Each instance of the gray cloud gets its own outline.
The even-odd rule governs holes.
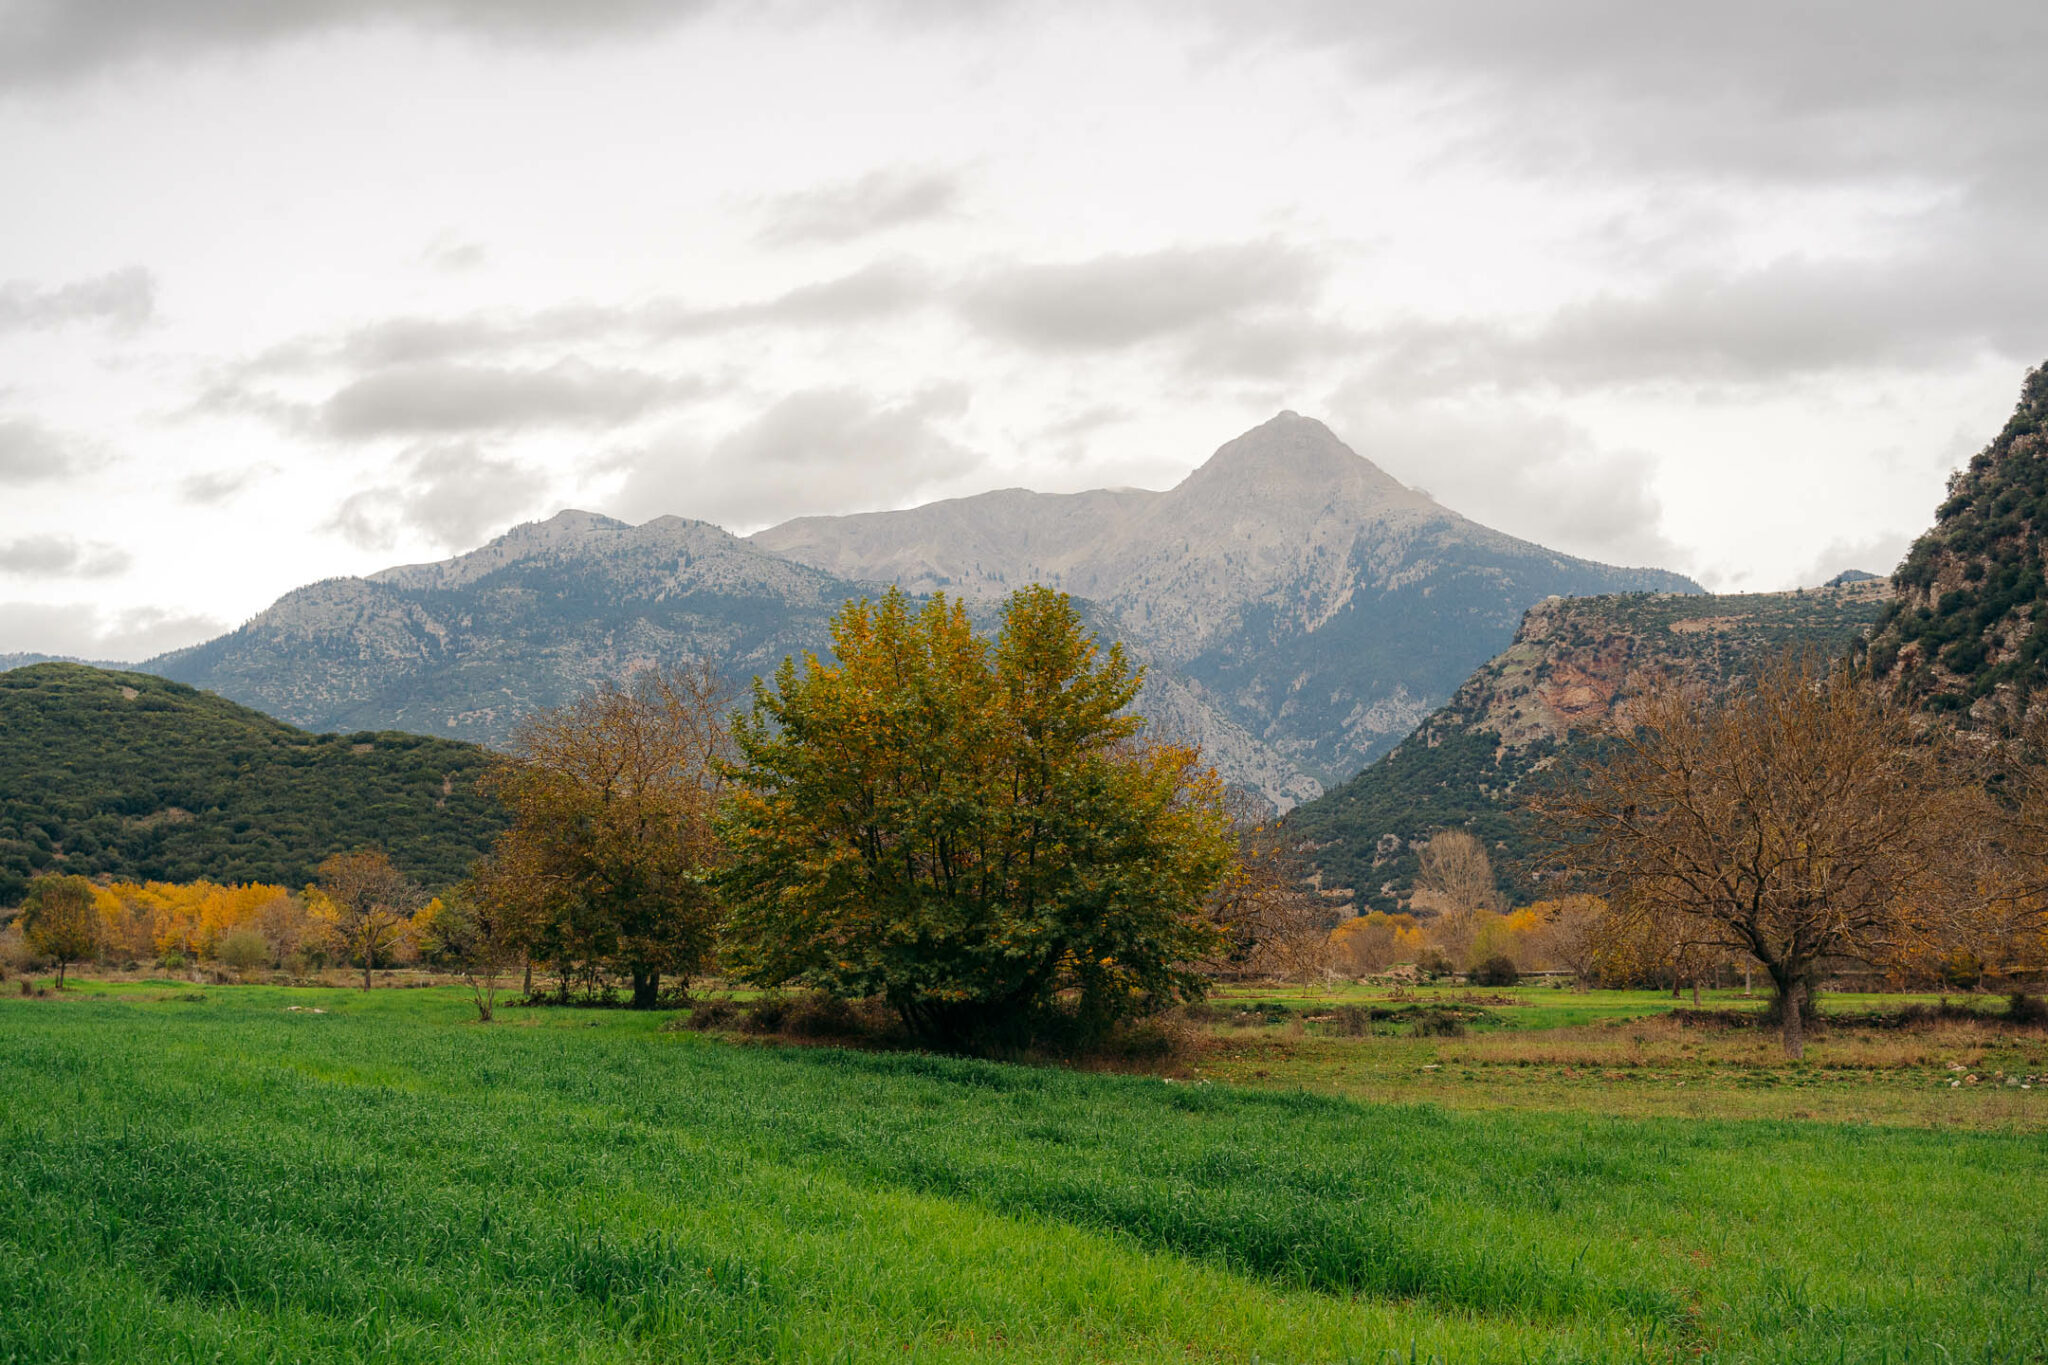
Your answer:
[[[123,61],[182,57],[210,50],[261,46],[328,30],[398,22],[504,40],[559,42],[656,29],[686,19],[709,8],[709,0],[580,0],[572,5],[553,0],[147,0],[13,0],[0,31],[0,76],[16,82],[63,79]]]
[[[754,327],[826,327],[875,320],[922,306],[936,297],[938,289],[920,270],[900,262],[880,262],[842,276],[801,286],[758,302],[707,307],[672,298],[655,298],[636,305],[571,304],[528,312],[491,312],[448,318],[410,316],[378,320],[337,335],[300,337],[273,347],[230,370],[219,386],[222,395],[241,392],[251,381],[279,375],[350,369],[372,379],[376,372],[560,352],[565,347],[593,343],[638,344],[707,336]]]
[[[1376,387],[1351,385],[1332,400],[1333,425],[1348,444],[1395,475],[1471,519],[1552,548],[1610,563],[1684,569],[1687,556],[1661,530],[1662,506],[1652,483],[1654,464],[1646,453],[1601,448],[1580,428],[1554,416],[1509,408],[1470,409],[1456,404],[1389,402]]]
[[[99,453],[80,441],[27,418],[0,418],[0,486],[19,485],[64,479],[96,468],[104,462]]]
[[[390,550],[410,531],[452,550],[469,549],[482,542],[486,532],[507,525],[531,509],[547,485],[541,473],[516,462],[492,456],[472,445],[459,443],[420,446],[406,452],[389,471],[391,482],[351,494],[324,525],[363,549]]]
[[[177,648],[196,644],[226,631],[226,623],[212,617],[150,607],[109,613],[89,603],[63,604],[0,602],[0,651],[34,653],[105,660],[140,661]]]
[[[959,307],[966,320],[994,336],[1043,351],[1086,352],[1125,347],[1281,308],[1299,307],[1311,301],[1324,269],[1302,249],[1274,240],[1229,245],[1175,248],[1134,255],[1110,255],[1073,263],[1006,265],[989,270],[959,293]]]
[[[1873,261],[1819,261],[1795,256],[1749,271],[1683,274],[1637,295],[1603,294],[1566,306],[1538,324],[1519,326],[1490,320],[1404,321],[1360,335],[1351,348],[1369,353],[1368,368],[1377,383],[1390,390],[1439,393],[1479,387],[1512,389],[1542,384],[1568,390],[1667,381],[1696,384],[1776,382],[1802,375],[1859,369],[1966,362],[1987,350],[2027,363],[2048,355],[2048,245],[2027,246],[2028,268],[2014,271],[2011,253],[1919,254]]]
[[[759,238],[768,244],[841,243],[918,222],[949,216],[956,209],[964,187],[959,176],[952,172],[889,169],[873,171],[855,180],[777,197],[764,202],[762,213],[769,221]]]
[[[606,464],[627,474],[613,505],[617,514],[637,521],[668,513],[709,520],[734,528],[750,528],[808,513],[892,505],[927,482],[964,473],[982,460],[941,433],[933,423],[964,410],[969,397],[964,389],[945,385],[892,405],[852,389],[819,389],[790,394],[752,420],[710,442],[682,437],[611,457]]]
[[[1208,8],[1217,25],[1239,37],[1282,38],[1343,51],[1370,80],[1431,84],[1442,107],[1463,108],[1474,120],[1468,151],[1529,169],[1574,170],[1605,164],[1668,173],[1679,164],[1714,173],[1802,180],[1934,172],[1944,178],[2039,158],[2048,124],[2048,103],[2040,98],[2037,53],[2048,44],[2048,11],[2031,0],[1891,0],[1787,5],[1773,0],[1732,0],[1711,6],[1635,4],[1627,0],[1555,0],[1537,7],[1512,0],[1386,0],[1365,6],[1341,0],[1283,0],[1254,9],[1217,2]]]
[[[102,578],[115,576],[130,568],[133,559],[124,549],[101,542],[83,542],[67,535],[45,533],[0,542],[0,573],[24,577],[57,578]]]
[[[317,424],[327,433],[348,439],[391,434],[440,433],[546,426],[601,427],[633,420],[657,408],[702,391],[700,384],[633,370],[594,367],[573,359],[542,369],[503,369],[432,362],[378,371],[348,383],[317,408]]]
[[[1901,563],[1914,538],[1913,532],[1887,531],[1868,536],[1830,541],[1796,576],[1793,582],[1802,586],[1819,586],[1844,571],[1853,569],[1888,576]]]
[[[181,479],[178,484],[179,496],[186,502],[201,505],[213,505],[226,501],[258,479],[276,472],[275,466],[260,464],[240,469],[227,469],[197,473]]]
[[[0,283],[0,332],[45,329],[77,322],[97,322],[119,327],[133,327],[148,321],[154,313],[155,287],[153,276],[142,267],[131,267],[100,276],[49,287],[39,286],[21,279]]]

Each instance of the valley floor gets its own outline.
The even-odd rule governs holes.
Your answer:
[[[513,1008],[480,1027],[462,992],[85,983],[58,996],[0,999],[0,1361],[969,1361],[2043,1361],[2048,1351],[2048,1156],[2030,1091],[1983,1072],[2040,1069],[2043,1038],[1960,1025],[1924,1036],[1836,1029],[1799,1068],[1757,1052],[1769,1039],[1645,1018],[1649,1003],[1520,990],[1521,1003],[1440,1001],[1476,1012],[1462,1037],[1330,1032],[1337,1003],[1237,991],[1176,1075],[1136,1076],[741,1042],[663,1028],[664,1015]],[[1241,1026],[1230,1010],[1308,1004]],[[1951,1062],[1980,1082],[1947,1086]]]

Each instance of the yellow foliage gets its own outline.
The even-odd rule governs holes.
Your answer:
[[[202,880],[191,883],[117,882],[95,889],[95,905],[104,929],[107,953],[139,959],[162,957],[174,953],[190,957],[211,957],[219,940],[234,930],[255,926],[269,906],[292,899],[292,892],[281,886],[257,883],[224,885]]]

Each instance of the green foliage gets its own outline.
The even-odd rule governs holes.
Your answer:
[[[0,1360],[579,1362],[1370,1360],[1545,1361],[1780,1365],[1892,1359],[2024,1362],[2048,1339],[2040,1136],[1895,1126],[1455,1111],[904,1055],[723,1045],[621,1010],[563,1027],[475,1028],[461,991],[314,992],[238,986],[202,999],[0,1000]]]
[[[1934,526],[1915,542],[1893,580],[1902,595],[1873,637],[1870,660],[1876,674],[1894,677],[1909,697],[1935,710],[1960,711],[2005,684],[2025,695],[2048,679],[2048,579],[2044,579],[2044,538],[2048,529],[2048,366],[2029,372],[2018,405],[2000,434],[1953,477]],[[1901,671],[1900,657],[1911,648],[1915,665]]]
[[[53,662],[0,674],[0,905],[18,900],[32,875],[46,869],[138,880],[305,883],[322,857],[341,849],[379,843],[404,868],[436,886],[456,880],[504,821],[495,806],[475,788],[490,755],[474,745],[405,734],[309,735],[231,702],[156,677]]]
[[[915,613],[902,593],[849,604],[834,621],[835,664],[785,662],[771,686],[757,682],[752,711],[737,727],[736,790],[721,816],[730,856],[720,881],[729,905],[728,958],[741,977],[764,984],[803,983],[843,998],[885,997],[917,1034],[949,1042],[1043,1036],[1061,992],[1077,992],[1076,1020],[1089,1029],[1204,988],[1188,965],[1221,944],[1203,908],[1233,864],[1220,787],[1186,748],[1137,743],[1141,720],[1125,713],[1141,685],[1118,645],[1099,650],[1066,595],[1033,587],[1010,597],[994,645],[976,636],[962,606],[939,595]]]

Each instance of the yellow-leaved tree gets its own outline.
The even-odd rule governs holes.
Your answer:
[[[939,594],[917,611],[901,593],[848,604],[833,621],[834,663],[787,661],[735,727],[734,789],[719,817],[729,854],[718,879],[728,905],[727,958],[735,975],[764,985],[805,984],[843,998],[883,997],[918,1037],[947,1046],[1082,1039],[1124,1018],[1204,991],[1194,965],[1227,947],[1209,904],[1232,870],[1234,842],[1221,784],[1192,747],[1146,742],[1130,709],[1142,680],[1119,646],[1098,647],[1066,594],[1035,586],[1010,597],[995,641],[978,638],[963,607]]]

